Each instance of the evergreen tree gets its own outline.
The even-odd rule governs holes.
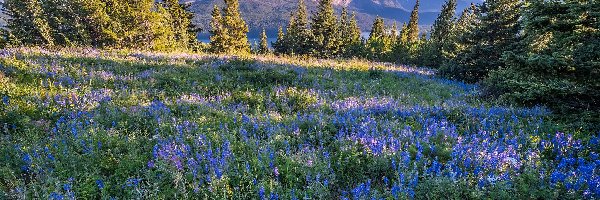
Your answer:
[[[228,36],[225,29],[222,24],[223,20],[222,14],[221,11],[217,5],[215,5],[211,14],[212,15],[212,19],[210,24],[211,28],[210,33],[211,34],[210,39],[210,48],[211,52],[220,53],[224,52],[225,50],[229,48],[227,45],[226,40],[228,40]]]
[[[403,26],[401,27],[399,36],[395,43],[393,44],[391,56],[388,59],[389,61],[396,62],[403,64],[407,64],[411,61],[411,56],[409,52],[409,47],[411,43],[409,43],[408,39],[409,31],[408,27],[406,23],[403,23]]]
[[[279,55],[287,53],[286,52],[287,48],[285,45],[285,34],[284,34],[282,26],[279,26],[278,31],[278,35],[277,40],[273,43],[272,44],[275,53]]]
[[[11,41],[11,43],[29,45],[54,45],[54,40],[52,36],[52,31],[48,23],[44,18],[45,14],[42,5],[42,1],[38,0],[5,0],[2,6],[4,13],[9,16],[6,27],[10,30],[10,34],[18,41]]]
[[[355,13],[352,13],[346,28],[346,33],[343,35],[345,36],[347,41],[345,43],[346,53],[345,57],[356,57],[363,56],[364,52],[364,43],[361,36],[361,31],[357,21]]]
[[[454,27],[449,36],[449,42],[448,51],[442,51],[443,57],[447,58],[446,61],[456,59],[456,55],[463,52],[468,49],[469,45],[470,36],[475,29],[479,23],[477,17],[475,4],[471,4],[471,6],[465,9],[461,14],[459,18],[455,23],[453,27]]]
[[[400,29],[400,33],[399,40],[398,42],[403,43],[408,43],[408,36],[409,34],[408,27],[406,23],[403,23],[403,25]]]
[[[578,120],[582,120],[588,124],[599,124],[600,120],[600,78],[600,36],[600,7],[591,1],[562,0],[531,0],[523,13],[524,30],[520,34],[525,35],[518,49],[505,53],[503,60],[507,66],[490,74],[489,78],[484,81],[484,92],[514,102],[527,105],[535,105],[542,104],[550,107],[558,114],[572,118],[574,114]]]
[[[194,14],[188,11],[191,4],[188,3],[184,4],[180,3],[179,0],[163,0],[163,4],[169,14],[169,18],[171,21],[171,26],[175,36],[175,40],[179,43],[184,46],[193,46],[197,41],[197,33],[201,30],[192,23],[192,21]]]
[[[390,31],[389,40],[390,44],[395,44],[398,40],[399,36],[397,22],[394,21],[394,22],[390,29],[391,29]]]
[[[225,8],[223,8],[223,15],[221,24],[224,29],[227,36],[225,40],[226,46],[225,44],[226,49],[222,52],[229,53],[250,53],[250,45],[247,36],[249,29],[245,22],[242,18],[239,11],[239,4],[238,0],[225,0]]]
[[[338,31],[340,32],[341,44],[340,53],[343,57],[347,57],[347,53],[351,43],[351,39],[349,33],[351,31],[349,27],[350,20],[349,17],[346,6],[345,8],[344,6],[340,15],[338,26]]]
[[[290,20],[287,31],[284,41],[286,41],[288,49],[286,52],[301,55],[307,55],[312,53],[313,37],[312,33],[308,27],[308,15],[306,6],[303,0],[299,0],[298,5],[297,11],[291,15]]]
[[[337,55],[340,48],[340,43],[339,36],[337,28],[337,20],[334,11],[333,7],[332,0],[320,0],[317,7],[317,11],[313,17],[311,25],[314,38],[314,47],[315,55],[323,57],[331,57]]]
[[[385,37],[386,36],[385,29],[385,24],[383,18],[382,18],[378,16],[373,23],[371,31],[369,35],[369,40],[376,39],[381,39]]]
[[[386,54],[389,50],[389,45],[388,36],[386,32],[383,18],[377,17],[373,24],[367,43],[368,54],[368,58],[376,60],[381,60],[385,58]]]
[[[263,29],[261,36],[260,44],[258,51],[261,54],[266,54],[270,52],[268,44],[268,40],[266,32],[264,28]]]
[[[521,11],[521,0],[489,0],[484,2],[478,11],[478,19],[479,23],[472,33],[468,35],[467,40],[468,49],[458,55],[453,64],[456,65],[443,70],[441,73],[450,78],[461,80],[468,82],[478,82],[487,76],[489,72],[503,67],[504,63],[501,59],[504,52],[513,50],[518,40],[520,9]]]
[[[454,27],[455,19],[454,15],[456,10],[457,2],[456,0],[447,0],[443,6],[440,14],[433,24],[431,33],[430,38],[431,41],[425,49],[426,50],[423,54],[428,62],[426,65],[431,66],[438,67],[448,59],[448,58],[444,56],[446,51],[447,52],[453,51],[450,49],[451,43],[451,37]]]
[[[212,11],[211,32],[211,51],[217,53],[226,53],[231,54],[242,53],[240,54],[250,53],[250,44],[247,38],[247,34],[249,29],[239,12],[239,2],[236,0],[225,0],[225,6],[221,11],[216,5]]]
[[[14,38],[13,43],[24,45],[74,46],[112,47],[163,50],[188,46],[177,35],[177,31],[181,29],[185,32],[185,28],[174,27],[170,25],[177,19],[181,22],[185,22],[184,15],[175,15],[170,13],[169,9],[174,10],[176,1],[171,0],[171,6],[167,1],[141,0],[29,0],[22,1],[8,0],[3,3],[3,9],[10,17],[7,25],[9,29],[6,34]],[[179,14],[187,14],[181,10],[179,6]]]
[[[413,10],[410,17],[409,23],[407,29],[407,38],[409,43],[417,42],[419,39],[419,32],[420,34],[418,22],[419,20],[419,4],[420,4],[419,0],[417,0]]]

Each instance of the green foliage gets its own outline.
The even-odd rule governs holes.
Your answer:
[[[8,43],[13,45],[70,46],[85,46],[127,48],[161,50],[186,49],[196,42],[195,34],[197,30],[191,22],[192,14],[186,10],[187,6],[172,0],[157,2],[149,0],[130,2],[130,0],[50,0],[46,1],[32,0],[23,1],[17,0],[8,0],[3,3],[4,12],[9,16],[7,23],[8,33],[3,37],[9,39]]]
[[[416,42],[419,38],[419,34],[420,34],[418,22],[419,22],[419,10],[420,0],[417,0],[413,10],[411,13],[410,19],[407,28],[407,38],[409,43],[412,43]]]
[[[432,29],[430,37],[430,42],[426,46],[422,55],[425,57],[425,61],[424,65],[434,67],[439,67],[443,63],[447,62],[448,58],[445,56],[445,52],[449,52],[452,51],[451,47],[452,39],[455,38],[450,37],[454,31],[455,21],[455,13],[457,4],[457,0],[447,0],[443,6],[440,14],[434,23]]]
[[[348,15],[347,8],[343,8],[340,18],[339,29],[341,37],[342,44],[340,52],[341,56],[349,58],[362,56],[363,54],[362,49],[363,45],[361,39],[361,31],[357,21],[355,13]]]
[[[597,122],[600,118],[598,114],[600,110],[600,80],[600,64],[600,29],[600,10],[596,3],[575,1],[530,1],[524,12],[525,27],[523,32],[525,36],[518,49],[506,53],[503,61],[506,62],[506,67],[492,73],[484,83],[487,93],[509,101],[527,105],[543,104],[552,108],[560,114],[576,113]],[[583,112],[589,114],[579,114]]]
[[[391,50],[390,41],[388,36],[386,30],[383,18],[377,17],[373,24],[370,34],[369,38],[366,43],[367,53],[367,58],[375,60],[383,60],[388,52]]]
[[[296,55],[311,55],[315,47],[313,34],[309,28],[308,13],[307,8],[303,0],[298,0],[298,7],[295,13],[290,16],[290,21],[287,27],[287,33],[282,37],[281,42],[280,52],[282,53]]]
[[[338,30],[337,19],[333,8],[333,4],[332,0],[320,0],[317,7],[317,11],[312,18],[311,26],[314,39],[314,51],[315,55],[322,57],[331,57],[335,56],[339,53],[341,44],[340,35]]]
[[[478,19],[478,25],[464,38],[468,38],[465,42],[467,46],[465,51],[459,53],[452,63],[442,69],[442,75],[450,78],[472,83],[477,82],[487,77],[488,73],[494,70],[502,68],[505,64],[501,59],[504,52],[512,50],[516,48],[515,44],[519,41],[518,34],[520,26],[519,21],[521,9],[521,1],[517,0],[495,0],[493,1],[485,1],[480,7],[477,13]]]
[[[212,13],[211,30],[211,51],[215,53],[240,54],[245,54],[250,53],[250,45],[247,36],[249,29],[244,20],[243,20],[239,11],[239,4],[238,0],[225,0],[225,6],[221,11],[216,5]]]
[[[263,28],[263,30],[261,34],[261,38],[259,46],[258,52],[262,54],[266,54],[270,52],[270,50],[268,44],[266,32]]]

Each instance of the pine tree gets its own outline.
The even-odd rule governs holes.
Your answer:
[[[212,15],[212,19],[210,24],[211,26],[211,30],[209,31],[211,35],[210,38],[210,46],[211,52],[218,53],[226,52],[224,51],[230,47],[226,46],[228,45],[226,42],[228,36],[222,24],[223,20],[221,11],[217,5],[215,5],[211,14]]]
[[[411,56],[409,52],[410,50],[409,48],[411,43],[409,43],[408,39],[409,31],[408,27],[406,23],[403,23],[402,28],[401,26],[399,37],[397,41],[393,44],[391,56],[389,56],[388,60],[390,61],[399,63],[403,64],[407,64],[411,61]]]
[[[419,39],[419,32],[420,34],[418,22],[419,20],[419,4],[420,4],[419,0],[417,0],[413,10],[411,14],[408,26],[407,32],[408,36],[407,35],[408,42],[413,43],[418,41]]]
[[[537,105],[542,104],[552,108],[554,112],[567,118],[571,118],[575,115],[578,121],[587,121],[587,124],[595,124],[597,130],[600,118],[600,81],[600,73],[598,72],[600,60],[600,30],[596,27],[600,27],[600,7],[591,1],[562,0],[531,0],[523,12],[524,30],[519,33],[525,37],[520,42],[519,48],[505,53],[503,60],[507,66],[492,72],[483,83],[485,94],[493,95],[517,103],[527,105]]]
[[[332,0],[320,0],[317,7],[317,11],[312,18],[312,23],[311,25],[314,38],[314,50],[316,55],[323,57],[332,57],[338,54],[340,46],[339,36],[337,28],[337,20],[334,11],[333,7]]]
[[[268,40],[266,32],[266,31],[263,27],[263,30],[261,34],[261,37],[260,44],[258,52],[261,54],[266,54],[270,52],[268,44]]]
[[[447,0],[443,6],[440,14],[433,24],[431,33],[429,46],[425,48],[424,56],[429,63],[426,65],[437,67],[443,64],[449,58],[445,57],[446,53],[451,51],[451,37],[454,27],[455,19],[454,15],[456,10],[457,2],[456,0]]]
[[[277,40],[273,43],[272,44],[275,53],[279,55],[287,53],[286,52],[287,48],[285,45],[285,34],[284,34],[282,26],[279,26],[278,31],[278,35]]]
[[[54,44],[54,40],[52,36],[52,30],[47,22],[44,18],[45,14],[40,0],[5,0],[2,6],[4,13],[8,15],[7,23],[7,27],[10,31],[10,34],[18,41],[12,41],[10,43],[28,45],[48,45],[52,46]]]
[[[190,47],[194,45],[197,41],[196,37],[200,29],[195,26],[192,21],[194,14],[189,11],[190,3],[182,4],[177,0],[163,0],[163,5],[166,9],[168,11],[172,29],[174,31],[175,37],[176,42],[186,47]]]
[[[489,72],[504,67],[504,63],[501,58],[505,52],[513,50],[518,41],[518,35],[520,27],[519,21],[521,9],[521,0],[488,0],[483,3],[478,10],[478,25],[467,37],[466,44],[469,48],[458,55],[454,62],[454,66],[442,71],[447,77],[462,80],[468,82],[477,82],[485,78]]]
[[[372,26],[372,28],[369,36],[369,40],[385,38],[385,26],[383,18],[382,18],[378,16],[375,20]]]
[[[475,4],[471,4],[471,6],[465,9],[461,14],[459,18],[455,23],[452,31],[449,36],[450,37],[449,42],[450,43],[448,51],[442,52],[444,57],[446,57],[448,61],[456,58],[456,55],[468,49],[470,42],[469,43],[470,38],[469,37],[475,29],[479,23],[477,17]]]
[[[388,50],[388,46],[387,35],[383,18],[377,17],[374,22],[367,42],[368,54],[368,58],[376,60],[381,60],[385,57]]]
[[[394,22],[390,29],[391,29],[390,32],[389,38],[390,44],[395,44],[398,40],[399,36],[397,22],[394,21]]]
[[[350,20],[346,28],[346,34],[344,34],[346,37],[348,41],[345,43],[347,44],[346,48],[346,56],[344,57],[360,57],[364,56],[364,43],[361,36],[361,32],[360,28],[356,19],[356,15],[357,14],[353,13],[352,14],[349,20]]]
[[[225,0],[225,8],[223,8],[222,26],[226,32],[226,49],[224,49],[224,52],[229,53],[250,53],[250,45],[247,36],[249,29],[245,22],[242,18],[239,11],[239,4],[238,0]]]
[[[341,12],[338,24],[338,31],[340,32],[341,40],[341,44],[340,53],[343,57],[347,57],[347,53],[350,45],[351,43],[351,39],[349,33],[350,32],[349,25],[350,22],[348,18],[349,17],[346,6],[344,7]]]
[[[313,40],[313,36],[308,26],[308,15],[306,6],[303,0],[299,0],[297,9],[295,13],[291,15],[290,20],[287,31],[284,41],[286,40],[288,49],[286,52],[295,54],[300,55],[308,55],[312,53]]]

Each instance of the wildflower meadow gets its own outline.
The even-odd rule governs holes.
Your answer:
[[[437,78],[435,70],[356,60],[338,60],[251,55],[245,56],[219,56],[207,54],[157,53],[124,50],[11,48],[0,52],[0,199],[600,199],[600,139],[597,134],[574,129],[552,120],[550,110],[541,106],[529,107],[512,106],[481,97],[478,85]]]

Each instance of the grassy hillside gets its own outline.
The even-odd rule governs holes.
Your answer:
[[[0,55],[0,182],[0,197],[9,199],[114,198],[121,199],[144,198],[152,199],[187,198],[210,199],[292,199],[308,197],[315,199],[367,199],[373,198],[460,199],[541,199],[600,198],[600,166],[598,137],[584,137],[587,133],[571,135],[554,123],[546,120],[549,113],[543,108],[512,108],[479,99],[477,86],[436,78],[431,70],[368,62],[285,58],[269,56],[234,57],[227,56],[76,49],[50,50],[24,48],[1,50]]]

